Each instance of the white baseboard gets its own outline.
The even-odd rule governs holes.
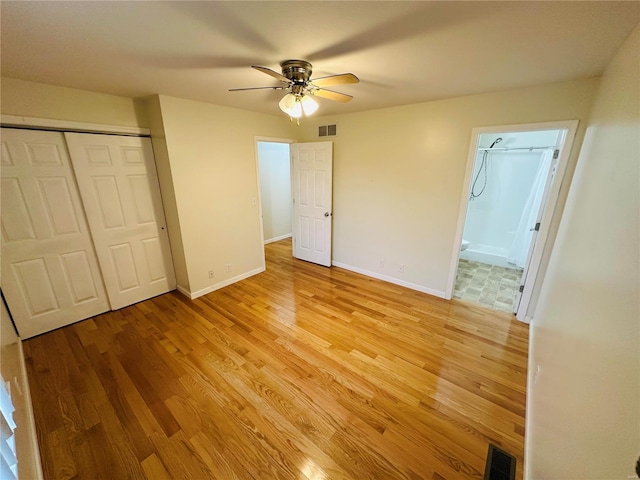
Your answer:
[[[237,282],[247,278],[265,271],[265,267],[263,266],[256,269],[249,271],[215,284],[202,289],[195,292],[191,292],[181,286],[177,286],[178,291],[179,291],[186,296],[192,300],[211,292],[220,289]]]
[[[276,237],[267,240],[263,240],[265,245],[271,243],[279,241],[287,238],[291,238],[292,237],[292,233],[288,233],[290,234],[287,234]]]
[[[414,290],[441,298],[446,298],[445,292],[432,289],[396,278],[380,274],[380,273],[370,271],[349,265],[334,261],[332,261],[332,265],[357,273],[380,280],[405,287]]]
[[[179,292],[186,296],[186,297],[191,298],[191,294],[189,290],[186,288],[179,285],[177,285],[176,288]]]

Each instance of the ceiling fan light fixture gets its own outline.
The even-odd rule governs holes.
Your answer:
[[[302,116],[303,110],[299,97],[291,93],[287,93],[279,102],[279,106],[282,111],[288,115],[293,118],[299,118]]]
[[[309,95],[303,95],[300,100],[304,114],[307,116],[312,115],[318,108],[318,103]]]
[[[292,119],[296,118],[299,125],[299,117],[312,115],[318,109],[318,105],[313,96],[318,96],[326,99],[344,103],[351,100],[353,96],[323,88],[327,86],[358,83],[359,79],[353,73],[345,73],[312,79],[312,64],[303,60],[286,60],[280,63],[282,74],[265,67],[253,65],[253,68],[276,79],[286,86],[273,86],[230,89],[230,91],[271,89],[286,90],[287,94],[279,101],[279,108]]]

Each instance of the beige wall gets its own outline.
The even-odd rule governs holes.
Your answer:
[[[258,145],[260,192],[262,211],[263,234],[265,242],[292,234],[291,210],[292,200],[291,191],[290,153],[288,144],[282,143],[264,142],[260,141]]]
[[[640,27],[638,27],[619,52],[606,71],[597,95],[556,244],[545,279],[531,333],[526,461],[527,479],[609,479],[632,478],[634,464],[640,453],[640,146],[640,80],[638,56],[640,49]]]
[[[177,204],[165,133],[159,96],[155,95],[146,99],[146,106],[156,165],[167,227],[176,277],[176,283],[181,290],[186,292],[190,291],[190,287],[186,264],[185,254],[182,239],[180,221],[177,208]]]
[[[334,139],[334,210],[333,259],[338,262],[399,281],[437,295],[444,295],[449,274],[472,128],[477,127],[576,119],[585,120],[599,79],[587,79],[542,86],[431,102],[332,117],[304,119],[297,137],[309,141],[318,141],[317,125],[338,123],[338,134]],[[405,273],[399,272],[398,265],[405,264]],[[380,260],[384,260],[385,268],[380,268]],[[581,145],[579,137],[574,145]]]
[[[188,256],[198,257],[210,240],[192,230],[197,194],[216,199],[218,203],[204,207],[217,218],[226,218],[222,191],[238,201],[238,195],[249,195],[249,202],[258,195],[256,190],[251,194],[248,185],[255,183],[255,149],[253,137],[259,135],[317,141],[317,124],[339,123],[339,134],[335,139],[333,260],[438,295],[444,295],[448,277],[471,131],[473,127],[585,118],[598,80],[590,79],[483,95],[479,95],[333,117],[303,119],[298,128],[284,116],[259,114],[162,96],[150,107],[149,102],[11,79],[2,79],[2,113],[98,123],[152,127],[162,192],[168,194],[164,201],[179,285],[190,293],[206,289],[254,269],[257,251],[255,245],[248,245],[246,258],[203,263],[200,259],[191,261],[197,273],[189,265]],[[233,231],[244,238],[251,238],[255,218],[238,205],[241,215],[234,220]],[[190,282],[212,269],[216,272],[213,280]],[[405,264],[405,273],[398,272],[398,264]],[[379,261],[385,259],[385,268],[379,268]],[[225,264],[231,264],[231,272],[225,272]],[[200,175],[200,171],[207,172],[215,178]]]
[[[292,138],[295,128],[286,117],[260,114],[183,99],[159,96],[169,164],[158,168],[164,172],[170,171],[184,255],[184,270],[188,278],[188,292],[192,295],[200,295],[264,268],[260,226],[255,141],[256,136],[285,138]],[[208,278],[208,270],[214,270],[215,278]],[[230,265],[230,271],[226,272],[226,265]]]
[[[0,82],[0,110],[2,114],[102,124],[135,127],[148,127],[146,111],[142,102],[129,98],[20,80],[3,77]]]

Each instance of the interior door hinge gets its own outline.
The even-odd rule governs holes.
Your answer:
[[[553,155],[553,159],[557,159],[559,157],[559,153],[560,153],[559,149],[555,149]]]
[[[524,285],[521,285],[519,288],[519,292],[522,293],[524,289]]]

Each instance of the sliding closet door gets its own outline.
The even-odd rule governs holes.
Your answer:
[[[110,310],[109,305],[67,152],[62,133],[2,128],[1,148],[1,199],[2,255],[1,270],[3,291],[21,337],[28,338]]]
[[[150,139],[146,138],[93,134],[65,133],[72,161],[110,302],[114,310],[175,289],[176,284],[162,204]]]

